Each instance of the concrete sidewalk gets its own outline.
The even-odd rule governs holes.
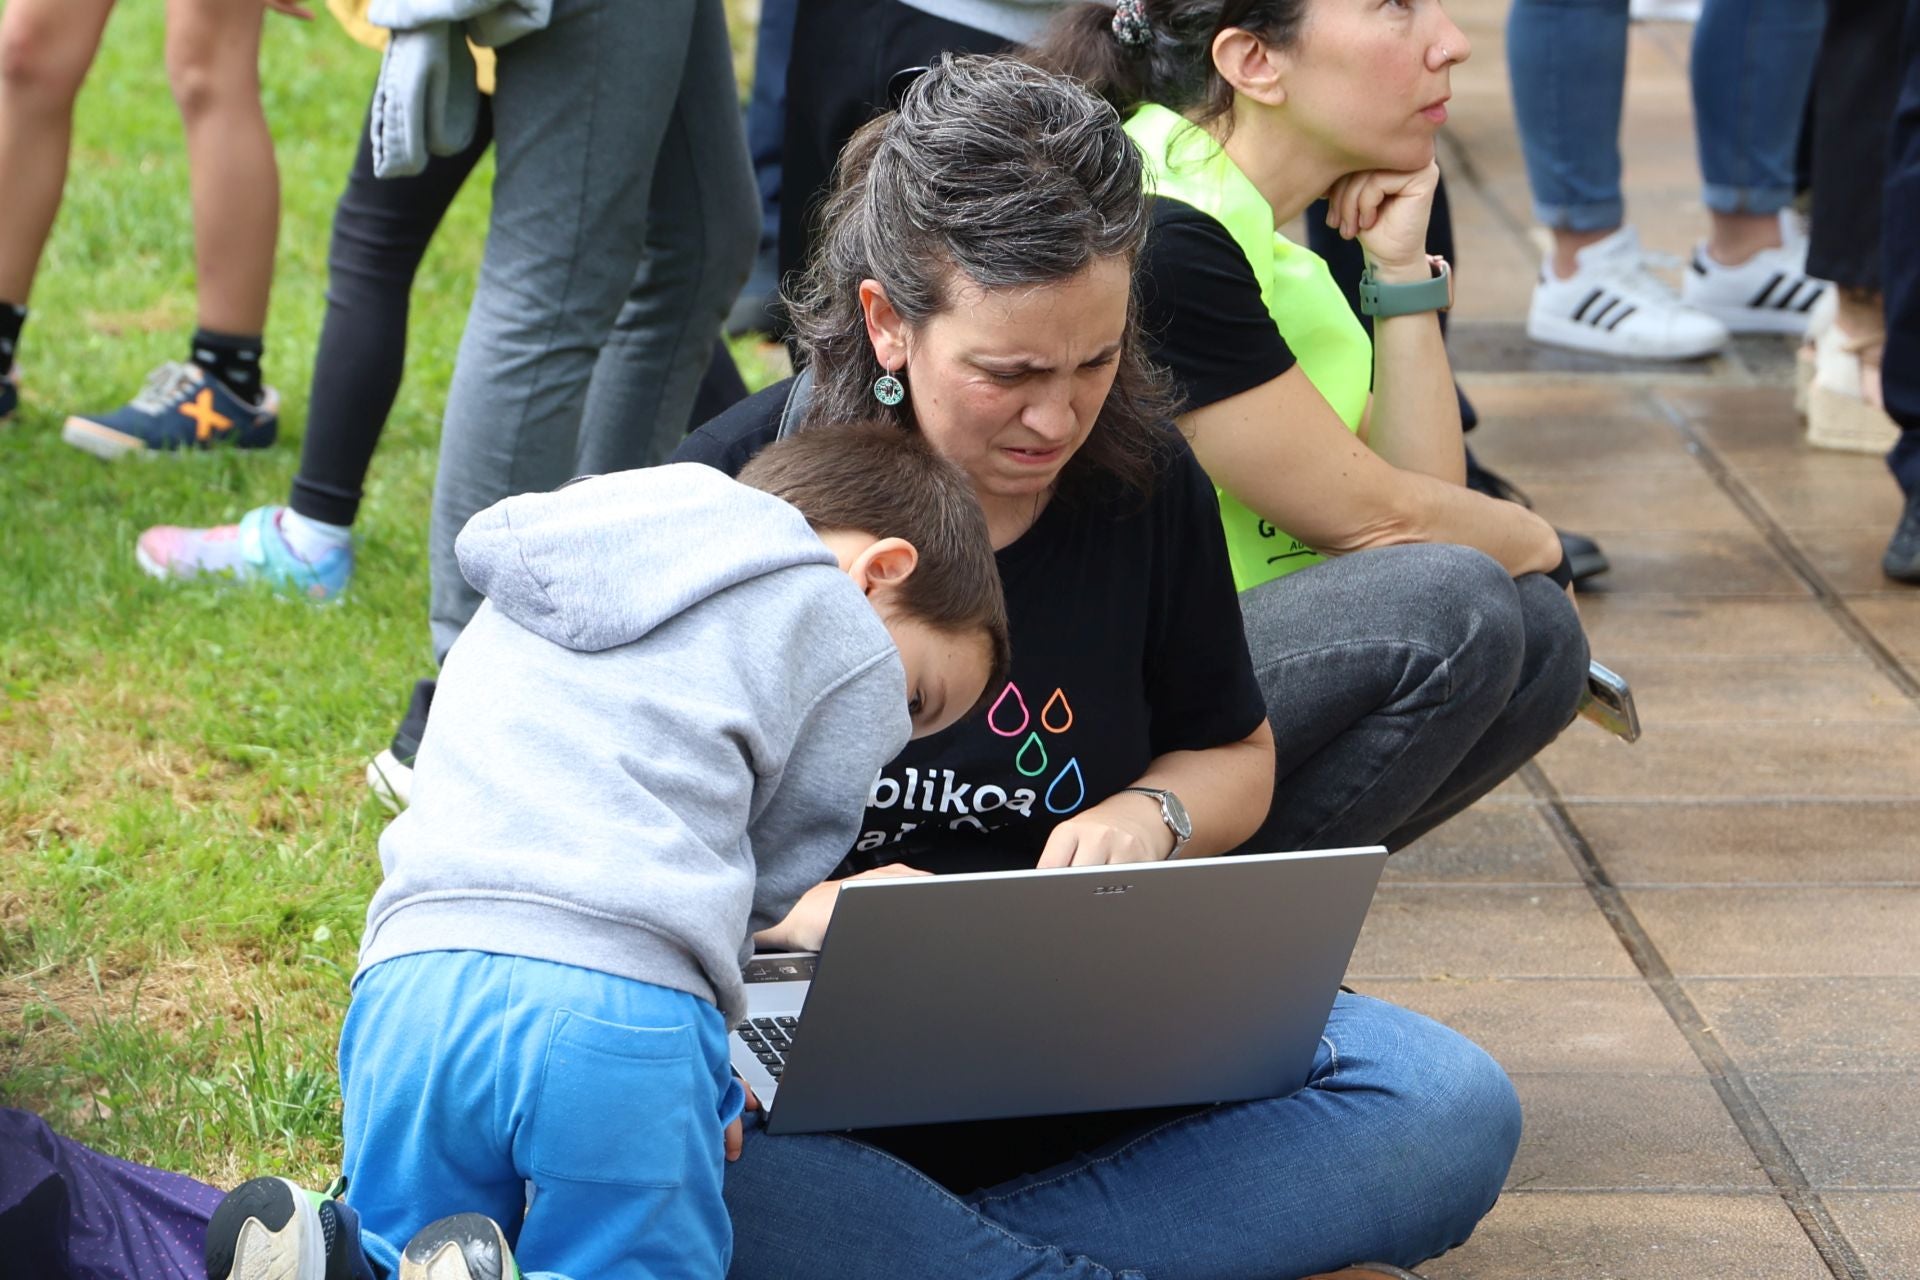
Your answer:
[[[1729,356],[1688,366],[1628,366],[1530,347],[1520,332],[1539,254],[1513,125],[1501,44],[1504,4],[1459,0],[1449,7],[1476,44],[1473,60],[1455,75],[1454,121],[1442,146],[1460,235],[1455,360],[1485,423],[1472,439],[1484,462],[1524,487],[1549,519],[1600,538],[1615,567],[1582,597],[1596,655],[1633,681],[1646,732],[1630,747],[1583,723],[1479,807],[1392,860],[1350,974],[1355,987],[1433,1014],[1482,1042],[1515,1077],[1528,1130],[1503,1200],[1470,1244],[1423,1269],[1435,1278],[1920,1277],[1920,705],[1920,592],[1883,579],[1878,561],[1901,507],[1880,459],[1809,450],[1790,400],[1791,349],[1782,340],[1744,340]],[[1631,218],[1654,248],[1683,255],[1703,233],[1685,70],[1689,26],[1636,26],[1624,147]]]

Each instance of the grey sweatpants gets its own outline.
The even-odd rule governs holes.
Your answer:
[[[1541,573],[1514,579],[1492,558],[1466,547],[1426,544],[1372,550],[1334,559],[1242,593],[1240,598],[1250,652],[1276,737],[1276,788],[1268,819],[1241,851],[1264,852],[1380,844],[1396,849],[1472,804],[1551,742],[1572,719],[1585,684],[1589,647],[1575,610],[1563,591]]]
[[[744,141],[722,0],[555,0],[549,27],[501,48],[493,110],[497,163],[487,244],[446,407],[430,533],[431,617],[435,658],[442,658],[480,603],[454,560],[454,540],[472,514],[512,494],[551,489],[572,477],[664,462],[681,436],[718,329],[753,261],[759,232],[759,202]]]

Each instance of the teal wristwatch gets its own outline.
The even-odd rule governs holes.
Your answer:
[[[1435,274],[1432,279],[1414,283],[1387,283],[1376,280],[1370,262],[1364,269],[1359,282],[1360,309],[1364,315],[1383,318],[1450,309],[1452,302],[1452,278],[1450,266],[1443,257],[1429,255],[1428,260]]]

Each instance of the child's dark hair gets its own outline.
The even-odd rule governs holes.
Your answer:
[[[1011,652],[1003,589],[984,514],[968,478],[958,467],[936,455],[917,433],[883,420],[811,427],[765,448],[742,469],[737,479],[794,505],[816,531],[854,531],[907,540],[919,554],[916,568],[900,585],[897,598],[904,614],[951,635],[984,632],[990,644],[991,671],[982,699],[998,690],[1008,678]]]
[[[1212,63],[1213,38],[1228,27],[1245,30],[1272,44],[1287,47],[1300,37],[1309,0],[1141,0],[1138,13],[1143,23],[1132,40],[1123,39],[1116,29],[1114,8],[1093,2],[1067,6],[1024,56],[1037,66],[1081,81],[1125,115],[1144,103],[1156,103],[1205,123],[1228,115],[1235,93]]]

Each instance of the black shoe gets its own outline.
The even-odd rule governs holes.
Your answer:
[[[1905,583],[1920,584],[1920,491],[1908,497],[1902,517],[1887,548],[1882,563],[1883,571],[1887,577]]]
[[[1610,566],[1608,559],[1595,541],[1587,536],[1557,529],[1574,584],[1606,572]],[[1486,496],[1514,502],[1532,510],[1533,504],[1528,495],[1503,477],[1481,466],[1469,451],[1467,455],[1466,478],[1467,487]]]
[[[408,708],[387,749],[379,753],[367,767],[366,780],[375,797],[396,813],[409,805],[413,767],[425,730],[436,683],[434,679],[422,679],[414,686]]]

